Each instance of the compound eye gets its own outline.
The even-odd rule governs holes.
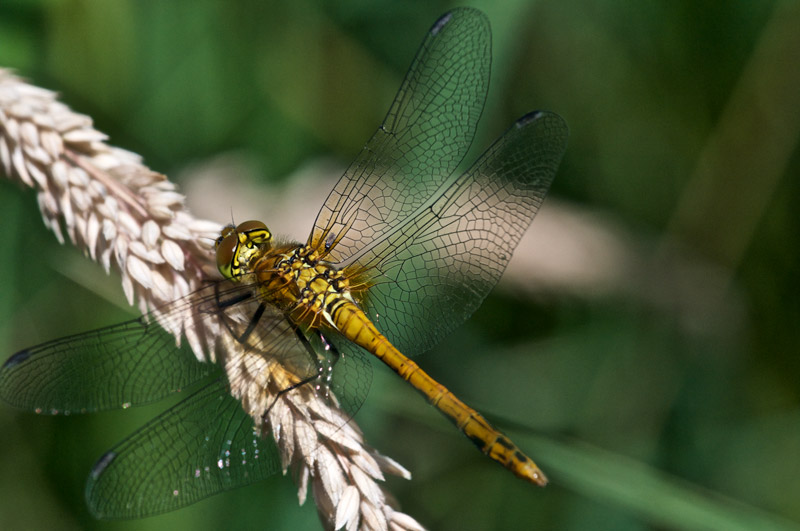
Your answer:
[[[218,249],[220,245],[226,237],[230,234],[235,231],[234,225],[230,224],[224,227],[221,231],[220,236],[216,239],[215,244],[215,249]]]
[[[251,220],[240,223],[236,228],[235,232],[245,237],[248,243],[257,245],[270,242],[272,237],[270,232],[266,225],[263,222],[255,220]]]
[[[237,249],[239,241],[236,233],[231,226],[231,230],[226,233],[224,230],[222,235],[217,239],[216,252],[217,265],[219,270],[225,278],[230,279],[234,276],[233,267],[233,263],[236,256]]]

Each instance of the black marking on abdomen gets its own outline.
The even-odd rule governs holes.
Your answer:
[[[509,450],[513,450],[517,447],[506,437],[504,436],[496,438],[496,443],[499,444],[505,448]]]
[[[468,436],[468,437],[473,443],[477,448],[483,452],[485,447],[485,441],[482,439],[476,436]]]
[[[336,298],[327,304],[325,309],[329,314],[335,321],[335,315],[346,303],[345,299],[340,298]]]

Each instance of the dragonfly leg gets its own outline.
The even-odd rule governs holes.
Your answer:
[[[234,335],[238,342],[242,344],[246,344],[246,342],[249,337],[255,329],[264,313],[266,309],[265,305],[262,301],[259,305],[250,320],[247,327],[242,334],[237,337]]]
[[[266,422],[268,414],[279,398],[283,395],[311,382],[320,378],[324,371],[323,365],[319,357],[308,339],[298,326],[294,326],[295,333],[317,369],[316,373],[309,376],[279,391],[271,403],[262,415],[262,420]],[[328,343],[324,337],[320,332],[320,337],[328,351],[332,352],[335,358],[339,359],[339,353],[337,349]]]
[[[216,309],[221,310],[240,303],[253,297],[253,293],[249,291],[244,291],[226,300],[222,300],[219,292],[220,284],[217,284],[214,286],[215,290],[215,295]]]

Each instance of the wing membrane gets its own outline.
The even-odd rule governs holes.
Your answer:
[[[98,518],[112,519],[145,517],[179,508],[220,492],[249,484],[267,477],[280,469],[280,458],[274,443],[259,436],[253,430],[253,421],[242,409],[240,402],[229,395],[227,384],[221,379],[207,386],[156,418],[102,456],[94,466],[86,487],[86,499],[91,512]]]
[[[176,340],[159,325],[152,314],[120,324],[48,342],[16,353],[5,362],[0,370],[0,398],[17,407],[47,413],[89,412],[138,405],[155,401],[196,382],[218,370],[214,365],[199,362],[188,345],[176,346]],[[159,310],[165,322],[180,325],[191,305],[208,294],[199,292]]]
[[[222,373],[218,364],[200,362],[185,341],[178,348],[175,338],[161,326],[174,331],[210,323],[216,324],[222,334],[230,334],[234,339],[228,345],[234,352],[220,349],[218,362],[225,366],[228,378],[235,383],[253,381],[270,382],[274,393],[303,381],[311,381],[339,362],[335,355],[319,344],[315,349],[281,311],[267,304],[260,311],[261,302],[251,285],[233,285],[223,282],[210,285],[179,300],[157,309],[146,316],[116,325],[48,342],[16,353],[0,367],[0,398],[14,406],[49,414],[91,412],[140,405],[156,401],[204,379]],[[369,384],[362,381],[351,388],[339,388],[348,398],[343,401],[349,414],[353,415],[364,401]],[[350,365],[343,362],[341,371],[344,378]],[[273,371],[276,361],[281,371]],[[358,378],[352,374],[350,379],[358,383]],[[371,379],[371,373],[361,378]]]
[[[372,368],[365,352],[353,343],[336,334],[328,336],[323,336],[318,332],[314,332],[310,342],[316,352],[327,352],[331,363],[323,369],[330,367],[329,377],[320,379],[320,383],[324,382],[334,393],[331,397],[334,406],[345,412],[348,420],[358,411],[366,398],[372,382]],[[332,425],[338,426],[344,423],[334,418],[330,420]],[[337,412],[333,416],[340,416]]]
[[[366,310],[381,331],[406,355],[415,355],[431,347],[441,337],[468,318],[500,278],[520,238],[530,224],[548,190],[566,147],[568,132],[565,122],[556,114],[540,112],[527,115],[519,120],[481,156],[467,172],[444,186],[406,222],[398,226],[360,256],[350,267],[367,273],[375,284],[365,297]]]
[[[329,254],[326,259],[336,264],[343,261],[381,237],[387,229],[401,222],[427,200],[462,160],[471,143],[485,102],[490,71],[490,29],[486,16],[476,10],[463,8],[447,13],[432,27],[417,54],[383,123],[332,190],[318,215],[308,243],[316,249],[327,248]]]

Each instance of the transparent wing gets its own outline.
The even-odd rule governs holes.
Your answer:
[[[90,510],[98,518],[137,518],[174,510],[209,496],[266,478],[281,468],[280,455],[271,437],[264,438],[254,431],[253,419],[243,408],[243,402],[232,397],[227,380],[221,377],[165,412],[102,456],[94,466],[87,483],[86,496]],[[222,360],[232,381],[245,395],[245,407],[264,413],[282,393],[297,393],[308,409],[307,416],[334,430],[346,423],[363,403],[371,382],[371,369],[362,352],[343,351],[317,332],[302,333],[276,310],[262,306],[256,297],[242,300],[243,291],[236,291],[226,300],[230,292],[214,298],[219,307],[227,309],[235,299],[238,311],[221,314],[240,349]],[[258,395],[269,394],[269,406],[258,405]],[[241,311],[250,311],[251,318],[239,318]],[[322,441],[308,442],[312,447]]]
[[[343,261],[381,237],[390,228],[401,222],[427,200],[462,160],[472,141],[485,101],[490,73],[491,37],[488,19],[478,10],[463,8],[447,13],[434,24],[420,48],[383,123],[330,193],[318,216],[308,242],[314,249],[328,249],[327,260],[336,263]]]
[[[317,396],[325,398],[331,407],[341,410],[344,414],[334,411],[329,415],[328,422],[335,427],[339,427],[353,417],[363,404],[371,387],[373,372],[370,362],[371,356],[350,341],[336,334],[324,336],[318,331],[310,331],[310,342],[316,352],[325,352],[331,363],[322,369],[328,373],[315,384],[324,387],[317,391]],[[328,388],[333,393],[326,393]]]
[[[175,338],[157,324],[154,312],[146,316],[116,325],[47,342],[14,354],[0,367],[0,398],[14,406],[45,413],[76,413],[112,409],[152,402],[190,385],[218,371],[214,365],[199,362],[187,344],[177,347]],[[179,330],[195,308],[214,305],[215,288],[211,286],[163,307],[157,311],[166,325]]]
[[[86,485],[86,499],[91,512],[99,519],[137,518],[174,510],[214,494],[266,478],[280,469],[280,458],[274,443],[259,436],[254,431],[253,420],[243,411],[240,402],[229,395],[227,384],[222,379],[210,384],[165,412],[103,455],[94,466]]]
[[[156,317],[170,329],[203,322],[200,317],[217,319],[221,334],[231,334],[232,340],[217,354],[230,380],[244,397],[246,406],[231,396],[227,378],[221,377],[171,408],[108,452],[97,462],[88,481],[86,495],[91,511],[100,518],[135,518],[172,510],[211,495],[265,478],[279,469],[280,461],[274,443],[255,434],[249,412],[261,416],[281,393],[302,393],[303,399],[313,410],[313,417],[333,430],[346,423],[363,403],[371,382],[371,368],[361,352],[342,354],[318,332],[302,332],[278,310],[261,302],[252,286],[222,282],[208,286],[180,300],[160,308],[142,318],[87,333],[52,341],[15,354],[0,368],[0,397],[16,406],[46,412],[86,412],[151,402],[222,371],[216,365],[199,362],[188,347],[177,348],[173,337],[156,324]],[[268,403],[257,400],[264,395]]]
[[[177,347],[175,338],[163,329],[180,330],[211,323],[223,334],[233,335],[232,350],[218,349],[218,362],[225,367],[228,378],[236,385],[254,382],[270,383],[273,394],[299,383],[323,379],[316,383],[321,389],[334,388],[342,406],[351,417],[364,401],[371,379],[371,367],[362,360],[353,359],[340,363],[337,354],[317,341],[313,343],[275,307],[262,303],[252,285],[218,282],[207,286],[183,298],[155,310],[146,316],[116,325],[48,342],[13,354],[0,368],[0,398],[14,406],[43,413],[82,413],[140,405],[156,401],[206,378],[221,375],[219,365],[199,362],[187,344]]]
[[[367,275],[374,284],[366,293],[362,302],[368,315],[393,344],[407,355],[415,355],[429,348],[443,336],[468,318],[500,278],[520,238],[530,224],[549,188],[566,147],[568,130],[562,118],[553,113],[537,112],[522,117],[491,146],[467,172],[441,188],[404,223],[396,225],[350,266],[353,276]]]

